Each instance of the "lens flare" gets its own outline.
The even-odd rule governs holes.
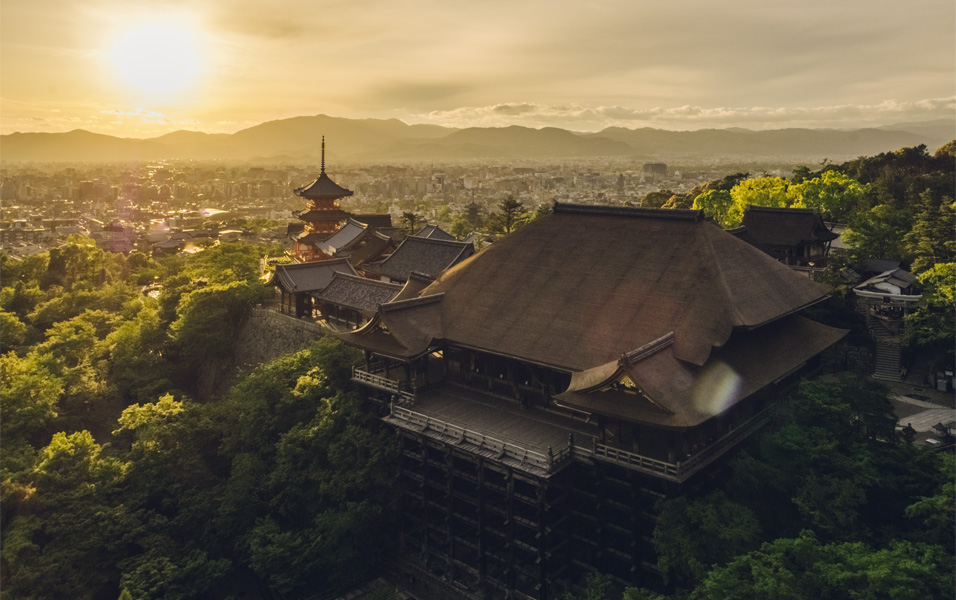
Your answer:
[[[703,413],[713,415],[720,414],[739,400],[742,395],[744,387],[742,379],[734,369],[722,361],[713,361],[705,366],[702,372],[695,382],[692,393],[695,408]]]

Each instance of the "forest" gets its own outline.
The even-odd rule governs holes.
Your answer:
[[[351,387],[348,374],[357,354],[329,338],[250,371],[237,370],[232,359],[236,336],[254,305],[273,294],[262,282],[262,258],[272,249],[239,243],[216,245],[191,255],[155,258],[136,252],[127,256],[103,252],[89,238],[73,237],[64,247],[18,261],[1,254],[0,322],[4,352],[0,358],[0,489],[2,541],[0,594],[5,598],[239,598],[250,589],[269,596],[304,599],[324,590],[345,590],[377,573],[393,523],[393,442]],[[916,447],[897,437],[886,389],[867,379],[804,382],[791,402],[791,420],[750,440],[713,476],[691,484],[681,497],[661,503],[654,541],[666,593],[635,588],[620,590],[599,573],[588,581],[587,600],[674,598],[954,598],[954,463],[952,455]],[[664,206],[700,208],[724,226],[733,227],[746,204],[817,207],[829,223],[843,223],[850,251],[834,260],[827,275],[837,291],[821,318],[846,326],[848,312],[839,272],[865,258],[897,258],[916,275],[926,300],[907,320],[909,343],[952,366],[954,330],[954,143],[930,155],[923,146],[795,172],[790,179],[731,175],[681,198],[662,192]],[[501,209],[505,235],[528,218],[513,201]]]

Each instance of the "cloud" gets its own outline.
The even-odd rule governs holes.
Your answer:
[[[454,127],[489,127],[519,124],[533,127],[558,126],[594,131],[611,126],[648,126],[666,129],[696,129],[710,127],[750,127],[758,129],[789,127],[816,127],[845,128],[886,125],[905,120],[926,120],[952,117],[956,108],[956,97],[911,101],[886,100],[877,104],[865,105],[848,104],[812,107],[705,107],[690,105],[642,109],[623,106],[603,106],[589,107],[576,104],[555,105],[523,102],[504,103],[486,106],[453,108],[412,115],[410,120],[420,123],[431,123]]]
[[[158,112],[146,110],[141,108],[136,108],[128,110],[113,108],[114,109],[101,110],[99,114],[115,117],[124,117],[134,119],[140,119],[144,121],[150,121],[164,123],[170,122],[165,115]]]

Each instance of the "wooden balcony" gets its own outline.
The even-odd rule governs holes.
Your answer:
[[[399,404],[413,404],[415,399],[414,394],[403,389],[399,380],[391,379],[353,366],[351,380],[362,385],[391,393]]]
[[[594,444],[594,458],[619,465],[676,482],[683,482],[717,459],[769,421],[771,408],[767,408],[704,448],[699,452],[683,461],[672,463],[655,459],[598,442]]]

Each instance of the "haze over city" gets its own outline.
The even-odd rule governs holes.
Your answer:
[[[105,0],[87,2],[6,0],[0,5],[2,66],[0,132],[60,132],[78,129],[125,137],[151,137],[182,129],[228,134],[268,120],[320,113],[347,118],[397,118],[409,124],[428,123],[454,127],[525,125],[595,132],[609,126],[683,130],[738,127],[765,129],[801,127],[846,129],[952,117],[956,108],[956,6],[949,0],[772,3],[737,0],[730,2],[527,2],[348,2],[172,0],[142,4]]]

